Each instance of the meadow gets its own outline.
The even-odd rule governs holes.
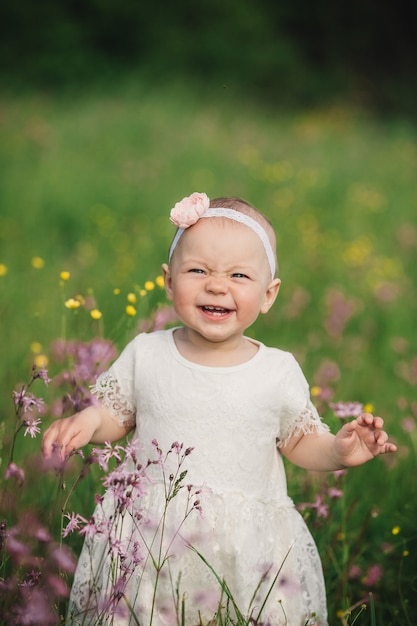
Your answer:
[[[169,310],[158,276],[174,231],[167,214],[176,201],[196,190],[212,196],[236,195],[247,199],[268,215],[277,230],[281,291],[273,310],[249,331],[261,341],[294,352],[311,384],[312,398],[334,431],[341,423],[335,403],[359,403],[382,417],[399,452],[341,475],[319,475],[288,467],[289,493],[306,517],[321,553],[327,583],[330,624],[410,625],[417,623],[416,455],[417,451],[417,278],[417,130],[405,119],[381,119],[351,104],[335,104],[311,110],[278,111],[234,97],[224,88],[208,93],[179,84],[156,86],[128,81],[107,92],[94,90],[56,95],[45,92],[5,96],[0,101],[0,337],[3,355],[0,364],[1,497],[0,578],[4,616],[15,601],[22,603],[22,586],[29,566],[45,572],[52,562],[48,544],[59,545],[64,513],[71,510],[90,515],[95,493],[101,486],[99,469],[76,456],[64,473],[43,472],[37,423],[25,437],[19,393],[31,378],[33,364],[47,369],[52,382],[45,386],[38,375],[29,389],[45,400],[45,409],[38,405],[41,432],[55,416],[69,412],[77,391],[81,397],[88,383],[77,371],[77,354],[62,349],[63,342],[111,341],[116,353],[135,333],[154,324],[156,309],[170,323]],[[50,623],[61,623],[71,567],[56,572]],[[28,546],[25,554],[7,551],[9,536]],[[71,534],[62,543],[77,554],[81,537]],[[33,529],[48,528],[48,538],[37,536]],[[39,623],[14,619],[0,623]]]

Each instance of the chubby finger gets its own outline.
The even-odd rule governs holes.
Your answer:
[[[45,457],[49,457],[54,451],[54,442],[56,438],[55,430],[56,430],[54,426],[52,426],[46,430],[44,434],[42,440],[41,446],[42,452]]]
[[[376,431],[375,434],[375,440],[378,445],[382,446],[386,444],[388,440],[388,436],[386,432],[384,431]]]
[[[339,432],[344,436],[347,437],[351,435],[357,428],[359,425],[359,418],[355,418],[350,421],[345,423],[341,428]]]
[[[75,449],[73,442],[74,436],[79,433],[74,433],[73,428],[63,428],[59,422],[54,424],[45,432],[42,443],[42,450],[45,457],[49,457],[54,455],[63,460]]]
[[[372,415],[372,414],[367,412],[362,414],[356,418],[359,424],[365,426],[372,426],[378,430],[382,429],[384,425],[384,421],[381,417]]]

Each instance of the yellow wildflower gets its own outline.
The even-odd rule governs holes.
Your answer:
[[[4,264],[0,264],[0,276],[5,276],[7,274],[8,270],[7,266]]]
[[[400,526],[394,526],[392,529],[392,533],[393,535],[397,535],[399,534],[401,530]]]
[[[146,281],[144,286],[147,292],[148,291],[152,291],[155,287],[155,283],[152,281]]]
[[[127,294],[127,299],[130,304],[133,304],[137,302],[137,298],[135,293],[131,292]]]
[[[135,316],[137,311],[136,312],[136,308],[132,305],[127,305],[125,310],[127,315],[130,316]]]
[[[114,288],[113,290],[113,294],[115,295],[119,295],[120,293],[120,288]]]
[[[80,301],[74,298],[71,298],[65,301],[65,307],[69,309],[75,309],[79,308],[81,304]]]
[[[409,556],[409,552],[408,550],[404,550],[403,553],[403,557],[407,557]]]
[[[40,354],[42,350],[42,344],[39,342],[33,341],[30,345],[31,352],[34,354]]]
[[[373,413],[374,409],[374,405],[371,403],[366,403],[363,408],[363,411],[369,413]]]
[[[34,359],[34,364],[39,368],[45,368],[48,364],[48,358],[46,355],[42,354],[37,354]]]
[[[95,320],[99,320],[102,316],[102,312],[100,310],[96,309],[92,309],[90,312],[90,316]]]
[[[314,386],[312,387],[311,388],[311,395],[314,397],[316,397],[320,395],[322,391],[322,388],[319,386]]]
[[[142,298],[143,297],[147,295],[147,291],[144,289],[140,289],[139,294]]]
[[[45,263],[44,259],[38,256],[36,256],[32,258],[31,263],[32,267],[36,269],[41,269],[44,267]]]
[[[68,281],[70,278],[70,272],[68,271],[61,271],[60,276],[61,280],[66,281]]]
[[[155,282],[158,287],[163,288],[164,288],[164,279],[162,275],[158,275],[155,279]]]

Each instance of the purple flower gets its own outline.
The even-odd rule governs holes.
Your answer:
[[[70,341],[59,340],[53,343],[52,348],[56,358],[61,361],[65,361],[69,357],[74,363],[74,373],[77,380],[84,382],[90,382],[100,373],[105,370],[110,363],[117,357],[117,350],[111,341],[99,338],[95,338],[88,342]]]
[[[415,420],[411,417],[407,417],[402,420],[401,425],[404,432],[409,433],[413,432],[415,430],[416,426]]]
[[[65,546],[56,546],[51,552],[51,558],[55,561],[57,565],[59,570],[64,571],[70,573],[74,573],[76,566],[76,562],[74,557],[71,551]]]
[[[32,438],[36,438],[36,435],[40,433],[41,431],[39,427],[39,424],[41,424],[41,419],[37,418],[37,419],[30,417],[24,420],[25,430],[24,435],[25,437],[28,433]]]
[[[22,588],[23,600],[22,605],[17,608],[17,623],[23,626],[33,626],[41,624],[45,626],[53,625],[57,623],[57,616],[52,612],[50,600],[45,590],[37,586],[31,588]]]
[[[328,518],[328,505],[325,504],[321,495],[319,493],[316,498],[315,502],[310,506],[318,511],[317,512],[318,517]]]
[[[344,293],[337,289],[330,289],[326,295],[327,305],[327,316],[324,322],[324,325],[329,335],[333,337],[341,337],[343,333],[346,324],[349,320],[357,311],[359,305],[355,300],[347,298]]]
[[[153,328],[151,330],[155,331],[164,329],[168,324],[178,321],[178,316],[176,312],[172,306],[166,307],[160,307],[157,311],[154,318]]]
[[[24,562],[30,555],[30,550],[28,546],[16,537],[17,532],[16,529],[12,529],[6,536],[6,549],[8,553],[12,556],[12,558],[18,562]]]
[[[33,371],[33,375],[32,375],[34,380],[38,378],[42,380],[45,384],[47,386],[53,380],[48,376],[48,372],[46,368],[38,368],[34,365]]]
[[[121,456],[119,451],[123,448],[120,446],[113,446],[109,441],[105,441],[105,448],[94,448],[93,451],[97,458],[98,463],[101,468],[106,472],[108,471],[108,464],[111,458],[116,458],[117,461],[121,462]]]
[[[47,580],[46,580],[48,591],[53,593],[54,597],[57,598],[61,597],[64,598],[68,596],[68,587],[63,578],[55,574],[47,574]]]
[[[9,478],[13,478],[16,482],[17,484],[21,486],[24,484],[25,476],[24,470],[16,465],[13,461],[12,463],[10,463],[6,470],[5,475],[5,479],[8,480]]]
[[[329,403],[330,408],[334,411],[335,415],[341,419],[345,419],[351,417],[358,417],[363,411],[363,404],[356,402],[340,402],[336,403]]]
[[[318,517],[327,518],[328,516],[328,505],[324,503],[323,498],[320,494],[318,494],[314,503],[301,503],[296,507],[301,511],[309,508],[312,509],[316,509]]]
[[[51,536],[48,530],[44,527],[40,525],[36,525],[32,530],[33,534],[34,537],[39,541],[43,543],[49,543],[51,540]]]
[[[15,406],[17,411],[23,408],[23,413],[32,412],[34,409],[41,413],[44,411],[44,400],[41,398],[36,398],[33,393],[27,392],[26,388],[23,388],[19,391],[13,391],[12,395]]]
[[[172,443],[171,448],[173,450],[179,455],[183,447],[183,444],[179,444],[179,442],[175,441],[176,442]]]
[[[362,571],[360,567],[356,565],[352,565],[349,571],[348,575],[350,579],[358,578],[362,573]]]
[[[329,487],[328,493],[331,498],[337,499],[342,497],[343,495],[343,491],[335,487],[331,487],[330,489]]]
[[[88,524],[87,520],[79,514],[71,513],[67,513],[63,516],[69,519],[69,521],[66,527],[62,531],[62,535],[64,538],[68,536],[72,532],[80,530],[80,524]]]
[[[381,566],[377,564],[375,564],[370,567],[369,568],[366,576],[363,582],[367,586],[375,586],[379,581],[382,576],[383,571]]]
[[[141,450],[143,450],[142,446],[139,443],[138,439],[134,439],[132,440],[127,442],[127,443],[124,449],[126,459],[131,459],[136,465],[137,459],[137,453]]]
[[[101,533],[102,529],[99,528],[95,521],[95,519],[93,515],[87,523],[86,523],[84,527],[80,529],[79,534],[84,535],[87,537],[91,537]]]

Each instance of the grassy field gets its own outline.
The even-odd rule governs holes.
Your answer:
[[[47,358],[50,377],[57,377],[65,366],[54,358],[51,344],[58,339],[87,341],[95,336],[113,340],[120,349],[159,303],[165,303],[163,289],[145,284],[158,276],[174,230],[167,217],[174,202],[194,191],[205,191],[209,196],[236,195],[246,198],[269,216],[277,230],[281,289],[275,308],[250,331],[261,340],[294,352],[304,369],[320,409],[334,430],[340,421],[329,408],[328,401],[354,401],[370,406],[381,416],[400,450],[394,458],[377,460],[342,477],[312,475],[288,467],[290,494],[297,503],[310,503],[303,509],[321,551],[327,581],[331,624],[417,624],[416,530],[417,374],[417,278],[417,156],[416,129],[399,119],[379,120],[349,105],[279,113],[231,99],[225,90],[209,94],[196,93],[191,86],[150,87],[128,83],[112,92],[56,96],[40,93],[0,100],[0,337],[3,356],[0,363],[0,423],[4,429],[1,474],[5,472],[16,421],[10,394],[30,377],[32,363]],[[59,535],[61,495],[55,496],[56,483],[38,473],[39,438],[22,437],[20,432],[14,452],[15,463],[26,468],[28,488],[18,489],[18,503],[3,499],[2,517],[14,525],[27,507],[38,507]],[[71,507],[86,514],[91,511],[98,478],[96,470],[72,494]],[[33,385],[50,406],[66,389],[53,383],[43,390],[40,380]],[[129,294],[134,294],[136,315],[126,315]],[[81,307],[68,309],[68,300],[80,296]],[[344,492],[341,497],[328,496],[332,487]],[[317,497],[330,508],[324,517]],[[78,550],[76,538],[67,542]],[[50,409],[42,420],[49,424]]]

